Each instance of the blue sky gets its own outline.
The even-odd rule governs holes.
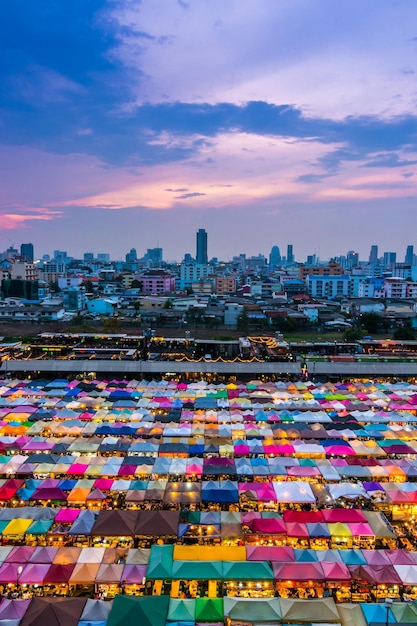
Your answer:
[[[240,252],[267,254],[272,246],[293,243],[298,260],[314,252],[325,258],[354,249],[367,259],[371,244],[378,243],[381,250],[397,250],[401,259],[416,230],[417,98],[416,66],[417,38],[417,4],[412,0],[389,1],[305,0],[88,0],[4,0],[0,5],[0,172],[0,249],[31,240],[38,254],[62,248],[77,257],[85,251],[106,252],[119,259],[133,246],[142,254],[148,247],[163,246],[166,259],[181,259],[184,252],[194,253],[196,229],[205,228],[209,235],[209,255],[227,259]]]

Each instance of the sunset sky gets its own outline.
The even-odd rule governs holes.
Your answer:
[[[165,259],[182,259],[185,252],[195,253],[195,233],[200,227],[208,230],[208,255],[227,260],[240,253],[267,255],[274,244],[285,254],[287,244],[292,242],[297,261],[314,252],[324,259],[356,249],[367,260],[371,244],[379,244],[379,251],[395,250],[402,261],[407,243],[417,245],[417,6],[416,0],[129,0],[2,0],[0,7],[0,250],[33,241],[36,257],[60,248],[77,257],[88,251],[109,253],[118,260],[133,246],[141,257],[148,247],[162,246]]]

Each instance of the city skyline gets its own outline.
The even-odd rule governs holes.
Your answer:
[[[113,258],[120,258],[131,248],[163,247],[165,258],[178,259],[186,252],[194,253],[196,230],[205,229],[210,235],[210,255],[227,260],[242,250],[249,255],[267,254],[275,244],[283,251],[290,240],[298,260],[314,253],[324,259],[355,249],[365,261],[376,241],[380,251],[397,250],[400,260],[410,242],[409,232],[417,226],[415,165],[417,161],[415,75],[417,5],[408,1],[360,3],[303,0],[259,3],[252,0],[201,3],[119,0],[73,1],[70,16],[64,3],[7,1],[0,6],[2,95],[0,249],[31,240],[36,250],[68,249],[77,257],[90,248],[108,251]]]

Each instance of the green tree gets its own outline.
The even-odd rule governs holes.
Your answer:
[[[163,308],[166,309],[172,309],[173,307],[173,303],[171,299],[167,299],[164,304]]]
[[[386,324],[386,320],[380,315],[376,313],[370,312],[369,313],[365,313],[360,316],[359,321],[360,325],[370,334],[376,334],[380,330],[385,330]]]
[[[247,333],[249,329],[249,317],[247,312],[245,308],[242,313],[239,316],[237,322],[237,326],[238,330]]]
[[[401,340],[405,341],[410,340],[412,341],[415,340],[415,332],[409,323],[404,326],[396,329],[393,334],[393,339],[396,340]]]
[[[131,288],[138,289],[141,291],[142,291],[143,287],[143,281],[140,281],[136,279],[134,279],[131,284]]]
[[[347,342],[355,342],[363,338],[364,332],[357,328],[350,328],[345,332],[344,336],[344,340]]]

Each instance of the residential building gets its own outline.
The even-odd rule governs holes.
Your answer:
[[[301,265],[299,268],[298,277],[301,280],[306,280],[307,276],[311,275],[322,276],[333,275],[331,276],[343,275],[344,271],[340,264],[336,262],[330,262],[328,265],[312,266]]]
[[[236,278],[232,276],[215,276],[215,294],[220,295],[231,294],[236,293],[237,286],[236,282]]]
[[[313,297],[318,298],[333,299],[337,297],[348,296],[349,284],[349,276],[345,275],[339,276],[341,275],[317,276],[309,275],[307,278],[307,289],[309,294]]]
[[[170,293],[175,291],[175,276],[168,271],[155,269],[144,272],[137,276],[137,280],[142,283],[142,293],[145,294],[155,295],[163,293]]]
[[[179,285],[180,289],[184,289],[191,288],[192,284],[193,283],[198,281],[202,278],[206,278],[211,270],[209,265],[195,262],[189,263],[183,262],[180,267],[180,276]]]
[[[10,275],[11,279],[16,280],[20,280],[37,281],[39,277],[38,275],[37,266],[32,263],[21,261],[14,260],[10,265]]]

